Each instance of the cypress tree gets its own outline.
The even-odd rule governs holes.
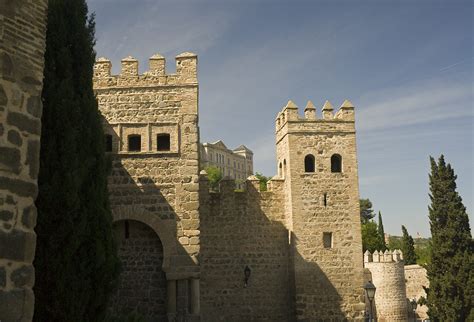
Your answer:
[[[470,230],[469,219],[461,198],[456,190],[456,176],[450,164],[446,164],[442,154],[437,162],[430,156],[431,168],[431,173],[429,177],[431,205],[429,207],[429,216],[432,239],[431,262],[427,266],[427,274],[429,281],[427,292],[428,313],[432,321],[468,321],[474,318],[473,306],[474,288],[474,268],[473,243]]]
[[[105,147],[100,115],[92,87],[93,65],[95,60],[94,43],[94,16],[89,17],[85,0],[50,0],[48,6],[48,17],[44,73],[42,129],[39,178],[38,179],[39,193],[36,203],[38,210],[37,227],[37,246],[35,262],[36,280],[34,289],[36,297],[34,321],[98,321],[103,318],[109,295],[113,289],[118,275],[118,261],[112,233],[112,219],[108,202],[107,179],[108,165],[104,151]]]
[[[385,251],[387,248],[387,246],[385,242],[385,236],[383,224],[382,219],[381,213],[379,210],[378,215],[378,221],[377,232],[379,240],[379,245],[380,250]]]
[[[411,235],[409,235],[407,230],[405,226],[401,225],[403,234],[402,239],[402,247],[403,257],[406,265],[409,265],[416,264],[416,259],[417,259],[414,246],[414,241]]]

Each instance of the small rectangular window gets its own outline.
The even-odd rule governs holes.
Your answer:
[[[157,150],[160,151],[169,151],[170,149],[170,135],[165,133],[163,133],[157,135]]]
[[[128,138],[128,151],[141,151],[141,136],[139,135],[129,135]]]
[[[324,232],[323,235],[323,244],[324,248],[332,248],[333,246],[332,233],[330,232]]]

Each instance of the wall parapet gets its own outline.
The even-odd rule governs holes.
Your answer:
[[[396,249],[393,252],[389,250],[384,251],[386,252],[378,251],[377,250],[372,253],[367,250],[364,254],[364,263],[381,263],[398,262],[403,261],[403,254],[401,250]]]
[[[348,122],[355,122],[354,109],[354,105],[348,100],[344,100],[336,114],[333,114],[333,107],[331,103],[326,100],[321,110],[322,112],[322,118],[318,118],[316,112],[316,108],[312,101],[308,101],[304,110],[304,117],[299,116],[298,107],[293,101],[289,100],[285,107],[278,114],[275,121],[276,131],[277,132],[284,127],[287,123],[296,122],[315,122],[319,123],[326,122],[339,122],[343,121]]]
[[[188,85],[197,86],[197,54],[186,52],[175,57],[176,63],[176,73],[170,74],[166,74],[166,60],[161,54],[155,54],[149,58],[149,70],[140,75],[138,70],[139,61],[131,56],[121,59],[121,72],[117,75],[111,75],[112,63],[108,58],[102,57],[98,58],[94,65],[94,83],[95,89],[114,87],[132,87],[167,86],[177,86]]]

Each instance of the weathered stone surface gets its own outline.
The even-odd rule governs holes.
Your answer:
[[[151,228],[142,223],[134,221],[128,221],[127,229],[123,221],[114,224],[114,230],[116,239],[118,243],[118,253],[121,260],[122,270],[119,283],[118,288],[111,300],[110,309],[113,314],[118,316],[123,315],[136,310],[142,316],[146,319],[152,321],[166,321],[166,277],[162,270],[163,260],[163,247],[159,238]],[[128,234],[125,233],[126,228]]]
[[[2,220],[7,221],[12,219],[14,215],[12,211],[6,210],[0,210],[0,220]]]
[[[34,228],[36,224],[37,212],[36,207],[33,205],[30,206],[23,209],[22,224],[26,227],[32,229]]]
[[[36,179],[38,174],[39,168],[39,160],[40,146],[40,142],[36,140],[30,140],[28,141],[27,150],[26,165],[29,165],[29,173],[31,177],[32,178]]]
[[[8,98],[2,85],[0,83],[0,105],[6,105],[8,102]]]
[[[5,147],[1,147],[0,145],[0,169],[10,171],[16,174],[20,174],[21,162],[21,153],[19,149],[15,148]]]
[[[40,96],[33,96],[29,98],[27,102],[27,110],[32,116],[37,117],[41,117],[42,109],[41,99]]]
[[[16,321],[26,322],[33,320],[34,296],[31,289],[34,282],[34,273],[31,265],[34,257],[36,236],[34,232],[34,212],[25,211],[31,215],[21,216],[26,208],[34,209],[34,203],[37,193],[36,180],[22,163],[28,161],[26,141],[39,134],[41,129],[40,116],[42,106],[37,104],[40,93],[43,74],[46,26],[46,16],[47,0],[23,1],[0,1],[0,160],[0,304],[0,320],[5,322]],[[33,153],[28,163],[37,165],[39,161],[37,153],[33,164]]]
[[[17,261],[22,261],[29,262],[33,260],[35,249],[35,245],[36,235],[32,232],[27,232],[15,229],[10,232],[7,232],[0,230],[0,258]]]
[[[33,266],[29,265],[25,265],[13,271],[11,275],[11,279],[15,287],[22,287],[27,286],[32,287],[34,283],[35,272],[34,271]]]
[[[419,265],[408,265],[404,267],[405,272],[406,290],[406,297],[410,300],[414,299],[418,300],[422,297],[426,298],[426,293],[423,287],[429,287],[429,281],[427,277],[427,273],[425,268]],[[428,319],[428,313],[427,315],[428,307],[425,305],[418,305],[416,309],[416,319],[421,320]]]
[[[20,146],[22,145],[23,141],[20,134],[18,132],[14,130],[10,130],[8,133],[7,138],[9,142],[15,145]]]
[[[19,288],[9,291],[5,291],[0,289],[0,311],[2,314],[2,321],[10,322],[24,322],[31,321],[33,314],[34,297],[33,292],[29,289]]]
[[[30,182],[26,182],[21,180],[6,178],[8,177],[0,177],[0,189],[3,189],[11,191],[11,192],[19,195],[25,197],[32,196],[30,197],[36,198],[37,192],[37,185]]]
[[[39,135],[41,130],[41,125],[40,121],[36,119],[32,119],[25,115],[20,113],[14,112],[9,112],[7,118],[7,123],[11,125],[16,126],[20,131],[24,131],[32,134],[36,134]]]

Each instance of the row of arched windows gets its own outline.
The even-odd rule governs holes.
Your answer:
[[[127,136],[127,151],[134,152],[140,152],[142,147],[141,142],[141,135],[136,134],[132,134]],[[162,134],[157,134],[156,143],[156,147],[157,151],[170,151],[170,134],[164,133],[160,133]],[[105,135],[105,144],[106,152],[112,152],[112,135]]]
[[[341,155],[337,154],[333,154],[331,157],[331,172],[336,173],[342,172],[342,159]],[[305,156],[304,163],[305,172],[315,172],[315,157],[311,154],[309,154]]]

